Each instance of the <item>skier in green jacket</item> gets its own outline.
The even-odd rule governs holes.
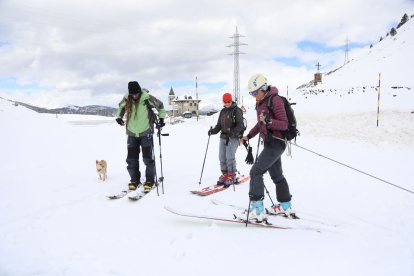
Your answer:
[[[144,88],[142,89],[137,81],[132,81],[128,83],[128,92],[119,104],[118,110],[116,114],[116,122],[122,126],[126,125],[126,132],[128,136],[127,141],[127,146],[128,154],[126,160],[128,172],[130,176],[130,182],[127,187],[131,190],[136,190],[141,184],[141,175],[139,167],[139,160],[140,148],[142,152],[143,161],[146,167],[145,175],[146,179],[144,186],[144,190],[148,191],[153,188],[155,181],[155,162],[153,152],[153,143],[154,123],[157,128],[161,128],[165,125],[164,120],[166,113],[162,102],[150,94],[148,90]],[[158,120],[152,108],[155,108],[158,112]],[[123,120],[125,114],[126,121]]]

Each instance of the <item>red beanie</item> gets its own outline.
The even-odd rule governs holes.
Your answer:
[[[225,93],[223,96],[223,102],[226,102],[224,103],[228,102],[232,102],[232,95],[229,93]]]

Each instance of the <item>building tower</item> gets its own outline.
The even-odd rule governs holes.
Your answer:
[[[168,97],[168,101],[169,105],[170,105],[174,104],[171,102],[174,100],[175,96],[175,94],[172,88],[173,87],[171,87]]]
[[[233,91],[233,96],[234,100],[238,106],[240,103],[240,83],[239,79],[240,75],[239,68],[239,55],[242,54],[246,54],[239,51],[239,46],[248,45],[244,43],[240,43],[239,37],[245,37],[241,35],[238,33],[238,29],[236,26],[236,30],[235,32],[231,38],[233,39],[233,44],[226,46],[229,47],[233,47],[233,53],[229,54],[234,56],[234,70]]]

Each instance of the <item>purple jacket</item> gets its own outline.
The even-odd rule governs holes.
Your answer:
[[[261,137],[265,142],[269,129],[271,131],[273,136],[277,137],[282,138],[282,134],[281,131],[288,129],[288,120],[285,109],[283,101],[280,97],[276,96],[273,97],[271,107],[272,112],[269,112],[267,105],[269,97],[274,94],[278,96],[278,89],[271,85],[271,89],[260,102],[256,104],[257,118],[258,123],[252,128],[247,136],[250,139],[257,135],[260,129],[260,133]],[[272,119],[272,123],[267,126],[259,123],[259,116],[262,111],[270,115]]]

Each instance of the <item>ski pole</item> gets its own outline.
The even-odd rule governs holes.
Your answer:
[[[199,182],[199,185],[201,185],[201,181],[202,177],[205,164],[207,153],[210,139],[211,135],[209,135],[209,136],[206,149],[205,155],[202,168],[201,174]],[[210,127],[210,130],[212,130],[212,127]]]
[[[159,159],[160,157],[161,178],[160,176],[159,180],[161,181],[162,190],[162,194],[164,194],[164,188],[163,183],[164,179],[163,172],[162,153],[161,138],[161,136],[169,136],[169,134],[168,133],[162,134],[161,131],[161,127],[157,127],[158,131],[157,136],[158,134],[159,141],[160,155]]]
[[[154,145],[153,137],[151,134],[151,139],[152,153],[152,157],[154,161],[155,172],[156,184],[155,183],[157,191],[157,196],[159,196],[158,182],[158,178],[156,166],[155,154]]]
[[[235,178],[236,176],[236,172],[234,168],[234,161],[232,164],[232,171],[234,175]],[[233,184],[232,182],[233,190],[235,193],[235,179],[233,178],[232,180]]]
[[[155,115],[154,117],[155,123],[157,130],[157,134],[159,142],[160,154],[159,158],[160,158],[161,177],[156,176],[157,178],[157,182],[159,181],[161,182],[162,190],[163,195],[164,193],[164,188],[163,183],[164,179],[163,172],[162,153],[161,138],[161,136],[169,136],[169,134],[168,133],[162,134],[164,133],[161,133],[162,128],[160,127],[158,118]],[[157,184],[157,195],[159,195],[158,186]],[[154,152],[154,149],[153,150]]]
[[[257,163],[259,151],[261,136],[261,128],[259,123],[259,133],[257,149],[255,163]],[[251,186],[250,184],[249,193],[249,205],[247,209],[246,226],[247,228],[249,218],[250,208],[251,200],[250,196]]]
[[[257,163],[259,151],[261,136],[261,131],[260,122],[259,125],[259,134],[257,148],[255,163]],[[251,186],[250,184],[249,193],[249,205],[247,209],[246,226],[247,228],[248,223],[251,200],[250,196]]]
[[[264,183],[264,187],[267,194],[272,204],[273,207],[275,205],[271,197],[267,188],[265,184]]]
[[[247,210],[246,224],[246,228],[248,225],[249,217],[250,209],[251,199],[249,195],[249,204]]]
[[[259,149],[260,141],[261,135],[260,137],[261,129],[262,122],[260,122],[259,125],[259,133],[258,146],[257,151],[255,164],[257,162]],[[274,204],[274,203],[267,188],[265,184],[263,182],[264,188],[272,204],[273,206]]]

